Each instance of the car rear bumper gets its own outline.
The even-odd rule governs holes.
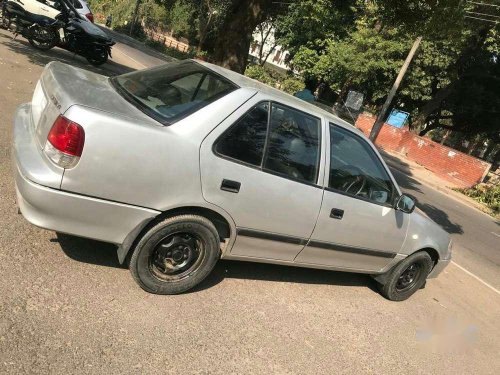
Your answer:
[[[451,262],[451,258],[443,260],[438,260],[438,261],[430,273],[429,272],[428,278],[436,278],[446,267]]]
[[[15,178],[17,201],[22,214],[31,223],[40,227],[61,232],[118,244],[122,244],[129,233],[140,227],[160,213],[154,210],[71,193],[59,190],[53,186],[60,186],[62,175],[44,157],[35,140],[34,133],[31,128],[30,104],[18,108],[14,121],[13,164]]]

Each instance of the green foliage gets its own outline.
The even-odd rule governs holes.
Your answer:
[[[276,26],[275,36],[279,44],[286,46],[292,57],[303,47],[308,49],[317,51],[323,49],[325,39],[331,39],[345,37],[350,30],[354,19],[355,12],[354,7],[356,0],[338,1],[333,2],[330,0],[304,0],[292,2],[287,11],[276,18]]]
[[[292,95],[304,89],[305,85],[303,81],[296,78],[289,77],[284,80],[283,81],[280,86],[281,90]]]
[[[389,29],[382,32],[378,31],[364,22],[358,22],[356,28],[347,38],[339,40],[325,39],[325,48],[321,51],[315,51],[306,47],[301,47],[293,59],[293,66],[306,75],[314,77],[329,84],[333,90],[342,91],[349,87],[363,90],[370,101],[376,101],[384,96],[390,83],[395,77],[399,68],[404,60],[405,54],[411,45],[411,41],[404,37],[399,36],[396,31]]]
[[[500,213],[500,185],[496,185],[478,184],[472,188],[466,189],[461,190],[461,192],[468,196],[485,205],[492,210],[494,214],[499,215]]]
[[[170,22],[169,26],[174,36],[179,37],[183,37],[188,38],[193,35],[195,27],[194,18],[195,8],[193,2],[178,0],[174,4],[171,10],[170,15]]]
[[[275,86],[275,85],[277,81],[271,74],[268,69],[258,65],[251,65],[247,67],[245,71],[245,75],[251,78],[271,86]]]

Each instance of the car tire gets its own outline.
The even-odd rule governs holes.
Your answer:
[[[420,251],[409,256],[402,261],[389,272],[385,284],[378,284],[379,290],[383,296],[392,301],[404,301],[425,285],[427,277],[431,270],[433,265],[433,261],[428,253],[424,251]]]
[[[193,215],[181,215],[163,220],[146,231],[137,243],[130,259],[129,268],[134,279],[145,291],[156,294],[178,294],[190,290],[206,278],[213,269],[220,256],[220,242],[218,233],[213,223],[204,217]]]

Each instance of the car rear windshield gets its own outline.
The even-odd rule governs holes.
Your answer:
[[[234,90],[238,88],[235,84],[214,72],[195,62],[189,61],[176,62],[148,69],[125,74],[111,79],[112,84],[122,96],[141,110],[165,125],[169,125],[185,117]]]

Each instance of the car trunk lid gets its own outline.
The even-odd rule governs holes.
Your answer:
[[[58,116],[65,113],[71,105],[80,105],[115,114],[119,116],[137,119],[138,123],[160,125],[154,120],[147,116],[125,100],[120,94],[116,92],[110,83],[108,77],[58,62],[51,62],[46,67],[36,87],[32,100],[32,118],[37,140],[42,149],[47,139],[47,135]]]

